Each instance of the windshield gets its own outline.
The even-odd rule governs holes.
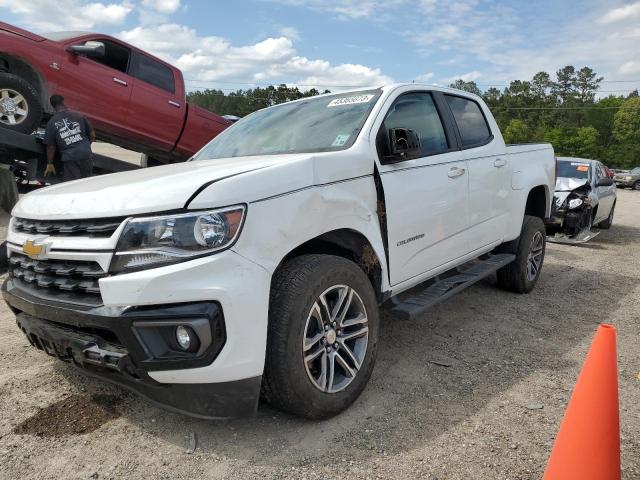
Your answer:
[[[637,168],[632,169],[630,173],[634,175],[640,175],[640,167],[635,167]]]
[[[558,163],[557,173],[557,177],[581,179],[588,180],[589,178],[590,165],[588,163],[576,161],[565,161],[559,160]]]
[[[283,104],[258,111],[242,119],[219,135],[206,146],[195,156],[194,160],[225,158],[245,156],[333,151],[345,149],[352,145],[381,92],[379,89],[335,95],[321,96]]]

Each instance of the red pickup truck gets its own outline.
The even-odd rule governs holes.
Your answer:
[[[63,95],[68,106],[86,115],[94,126],[98,139],[140,152],[161,163],[181,161],[190,157],[206,143],[231,124],[228,120],[201,108],[186,103],[185,83],[181,71],[149,54],[108,35],[78,32],[66,32],[38,35],[0,21],[0,127],[28,134],[40,126],[53,112],[48,101],[49,96],[55,93]]]

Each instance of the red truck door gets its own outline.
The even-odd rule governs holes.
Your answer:
[[[132,73],[136,79],[130,102],[129,125],[134,132],[145,137],[146,141],[154,147],[167,152],[172,150],[180,135],[186,115],[186,104],[182,79],[177,77],[174,73],[174,69],[150,56],[138,51],[134,51]]]
[[[72,42],[68,45],[83,44],[87,41],[98,41],[105,44],[105,54],[99,57],[91,58],[69,52],[66,53],[68,59],[61,66],[51,93],[57,93],[64,96],[67,106],[86,115],[98,130],[113,132],[117,135],[126,137],[127,131],[127,117],[129,109],[129,100],[133,89],[134,79],[127,73],[130,65],[131,57],[131,49],[117,42],[107,39],[86,37],[78,41]]]

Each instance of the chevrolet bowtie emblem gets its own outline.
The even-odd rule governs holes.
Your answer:
[[[22,247],[22,251],[30,258],[35,259],[42,258],[47,252],[49,244],[38,240],[27,240]]]

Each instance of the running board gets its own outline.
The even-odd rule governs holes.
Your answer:
[[[564,234],[556,234],[556,235],[547,237],[547,241],[552,243],[567,244],[581,244],[586,242],[594,238],[601,233],[599,231],[595,232],[591,230],[587,230],[585,229],[575,236],[574,237],[570,237]]]
[[[411,320],[423,313],[431,307],[445,300],[514,261],[516,257],[514,254],[494,254],[485,259],[473,260],[453,270],[453,274],[444,278],[434,277],[434,282],[422,291],[414,296],[400,301],[397,296],[391,298],[392,304],[391,311],[402,318]]]

